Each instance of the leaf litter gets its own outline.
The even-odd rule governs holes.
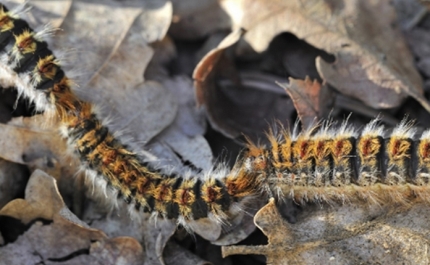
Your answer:
[[[400,105],[407,95],[411,96],[421,103],[423,107],[430,111],[430,106],[423,96],[422,81],[413,64],[413,59],[397,27],[392,26],[396,19],[393,8],[384,1],[285,1],[281,0],[273,1],[268,4],[264,1],[234,0],[226,0],[221,2],[233,20],[235,29],[239,27],[249,30],[243,38],[257,51],[264,51],[275,36],[283,32],[290,32],[314,46],[334,55],[337,60],[333,63],[328,63],[320,58],[316,58],[316,65],[322,78],[342,93],[359,99],[369,106],[377,108],[392,108]]]
[[[407,113],[422,126],[429,126],[428,102],[424,97],[423,81],[428,84],[428,50],[424,44],[430,29],[430,19],[422,14],[422,5],[405,18],[398,7],[401,0],[394,2],[401,21],[396,21],[394,9],[385,1],[256,1],[240,0],[202,1],[154,1],[142,3],[134,1],[49,1],[28,1],[33,8],[26,16],[33,27],[47,23],[62,29],[48,40],[78,84],[77,90],[80,96],[97,104],[112,130],[130,139],[137,152],[179,171],[191,170],[189,166],[207,170],[217,160],[230,165],[243,146],[243,134],[263,143],[264,133],[278,121],[287,128],[299,118],[304,126],[319,119],[343,120],[353,111],[350,122],[357,126],[364,124],[378,112],[386,114],[383,120],[393,125]],[[235,263],[261,264],[261,257],[232,256],[222,259],[218,245],[231,245],[245,239],[248,246],[224,247],[224,254],[263,254],[270,264],[349,264],[385,262],[428,264],[426,205],[417,205],[409,208],[371,207],[359,205],[299,205],[288,203],[275,206],[272,201],[264,207],[256,205],[235,218],[231,227],[222,229],[204,220],[194,224],[195,236],[183,236],[173,222],[158,222],[155,226],[151,220],[132,220],[122,208],[110,210],[93,201],[91,189],[82,188],[81,177],[74,177],[78,164],[49,122],[41,114],[30,118],[16,118],[7,124],[0,124],[1,141],[0,156],[7,161],[5,168],[14,168],[15,163],[24,164],[34,173],[27,185],[25,200],[16,199],[25,187],[28,174],[25,170],[9,171],[1,179],[9,181],[14,174],[22,175],[12,185],[15,191],[7,194],[0,189],[0,200],[5,197],[0,215],[14,220],[13,225],[23,231],[12,243],[3,230],[0,234],[0,253],[5,253],[7,258],[20,258],[14,253],[26,253],[17,262],[45,260],[46,264],[62,262],[68,264],[91,262],[119,264],[123,257],[130,264],[229,264]],[[14,116],[32,115],[31,107],[21,102],[11,115],[2,114],[1,122],[5,123]],[[252,215],[261,208],[255,216],[255,224],[269,239],[268,245],[257,240],[263,236],[253,229]],[[57,191],[51,177],[35,169],[41,169],[56,179],[65,202],[78,216],[69,211]],[[11,113],[11,99],[0,96],[0,109]],[[57,234],[69,239],[68,244],[49,243]],[[194,67],[195,96],[201,108],[195,107],[190,67]],[[25,242],[47,241],[48,250]],[[413,55],[409,51],[396,23],[400,24]],[[34,207],[47,198],[49,207]],[[197,248],[203,241],[210,254]],[[87,194],[86,202],[76,203],[83,194]],[[38,183],[35,176],[49,181]],[[424,107],[418,108],[414,101],[413,97]],[[295,220],[295,224],[288,224],[285,220]],[[77,249],[91,250],[82,254]],[[263,197],[257,204],[265,204]],[[41,196],[32,201],[31,196]],[[48,190],[41,190],[42,183]]]

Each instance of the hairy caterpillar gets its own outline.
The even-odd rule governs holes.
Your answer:
[[[165,218],[176,219],[185,225],[186,221],[207,217],[217,220],[225,220],[230,209],[252,194],[257,192],[258,185],[252,174],[243,171],[240,166],[227,173],[214,173],[204,177],[167,175],[156,169],[115,138],[97,117],[93,110],[92,105],[77,98],[71,90],[71,82],[61,68],[58,61],[41,38],[43,34],[34,32],[25,21],[19,18],[14,12],[10,12],[4,5],[0,5],[0,83],[4,86],[15,86],[19,94],[35,103],[36,109],[40,111],[48,111],[59,117],[62,125],[61,132],[75,150],[87,170],[87,175],[102,186],[108,186],[114,190],[116,195],[123,198],[129,204],[133,205],[132,211],[139,211],[150,212]]]
[[[209,217],[219,221],[225,220],[234,208],[255,195],[265,192],[281,199],[289,197],[299,201],[312,201],[351,200],[358,198],[379,202],[389,200],[399,202],[412,197],[429,200],[430,131],[424,132],[419,139],[415,138],[415,130],[406,122],[402,122],[389,137],[384,138],[383,129],[374,121],[367,125],[360,134],[345,123],[337,129],[326,126],[301,133],[290,134],[286,129],[279,135],[269,134],[270,146],[266,148],[250,144],[231,171],[223,170],[186,176],[167,174],[156,168],[133,152],[110,132],[99,119],[90,103],[81,100],[71,91],[71,82],[61,68],[59,62],[42,39],[43,33],[35,33],[26,22],[0,3],[0,85],[5,86],[14,86],[21,95],[33,102],[38,110],[51,112],[61,120],[61,132],[78,154],[90,177],[96,182],[110,187],[131,206],[131,211],[141,211],[171,219],[176,219],[182,224],[205,217]]]

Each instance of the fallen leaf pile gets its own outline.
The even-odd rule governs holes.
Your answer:
[[[109,121],[109,128],[136,151],[158,166],[179,174],[192,170],[209,171],[216,163],[234,164],[247,138],[264,145],[267,130],[283,126],[288,129],[299,119],[303,128],[328,117],[335,123],[348,118],[358,128],[377,115],[389,127],[399,122],[405,115],[414,120],[419,129],[430,127],[430,105],[427,99],[430,86],[430,10],[419,1],[355,0],[272,0],[225,0],[81,1],[77,0],[55,1],[26,1],[31,10],[23,15],[34,29],[46,24],[57,29],[47,41],[76,85],[76,94],[96,105],[102,118]],[[112,209],[104,205],[103,198],[95,197],[80,169],[80,162],[57,132],[56,120],[34,111],[32,104],[16,97],[14,89],[0,88],[0,264],[252,264],[429,264],[429,218],[427,205],[411,205],[407,207],[352,205],[299,205],[289,200],[279,204],[260,197],[230,221],[230,226],[220,227],[205,219],[191,223],[192,235],[169,220],[154,220],[143,214],[139,221],[130,217],[125,206]],[[25,1],[15,0],[6,3],[12,7]]]

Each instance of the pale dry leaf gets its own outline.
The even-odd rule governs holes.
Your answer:
[[[39,29],[46,25],[47,26],[55,30],[58,30],[62,24],[70,9],[73,1],[71,0],[54,1],[32,0],[8,0],[8,6],[13,7],[20,5],[24,5],[30,8],[30,12],[28,13],[22,14],[24,19],[32,26],[37,29]]]
[[[156,155],[157,159],[154,163],[157,163],[168,171],[180,173],[185,173],[190,170],[194,173],[206,172],[213,168],[212,159],[213,159],[212,152],[208,143],[202,135],[189,136],[182,132],[179,126],[174,123],[154,138],[154,143],[149,144],[147,147],[151,153]]]
[[[165,79],[162,83],[166,88],[172,95],[178,103],[179,107],[177,115],[174,122],[178,127],[179,125],[181,131],[188,136],[204,135],[206,128],[205,112],[201,109],[197,108],[194,95],[194,89],[192,80],[186,76],[176,76],[169,79]]]
[[[129,1],[130,4],[135,3],[138,7],[143,7],[142,14],[136,19],[135,24],[139,29],[138,31],[143,35],[145,43],[153,43],[158,41],[162,41],[166,36],[168,30],[171,24],[173,9],[171,1],[167,0],[154,0],[150,1],[145,1],[139,2]]]
[[[236,254],[259,254],[266,255],[268,264],[362,264],[428,264],[430,256],[427,250],[429,246],[429,227],[428,205],[420,204],[406,206],[353,204],[349,205],[316,205],[306,206],[302,214],[298,216],[297,224],[288,224],[280,215],[273,200],[255,215],[256,224],[268,238],[269,244],[265,246],[235,246],[223,247],[223,252],[225,256]]]
[[[92,241],[104,240],[102,234],[98,231],[84,228],[69,222],[63,218],[56,216],[53,221],[47,222],[37,221],[33,224],[15,241],[6,245],[0,249],[0,254],[3,264],[41,264],[39,263],[52,264],[57,263],[61,261],[68,262],[64,264],[97,264],[97,259],[88,254]]]
[[[100,89],[94,89],[94,97],[99,96],[97,101],[101,103],[101,111],[105,117],[111,120],[110,128],[117,133],[124,134],[128,136],[132,136],[137,146],[143,147],[148,142],[155,136],[165,129],[173,122],[177,112],[177,103],[167,90],[157,82],[153,81],[147,81],[127,91],[120,90],[111,94],[97,94],[102,90],[102,86],[96,86]]]
[[[292,237],[291,236],[290,227],[277,211],[274,199],[271,199],[267,205],[260,209],[258,213],[255,215],[254,220],[257,227],[261,229],[264,234],[268,237],[268,245],[264,246],[226,246],[222,247],[222,251],[223,257],[238,254],[246,255],[249,254],[265,255],[267,259],[267,264],[285,264],[287,261],[285,253],[290,249],[291,241]]]
[[[151,152],[157,156],[161,164],[168,164],[172,169],[182,169],[184,164],[187,166],[184,170],[191,169],[195,171],[207,171],[211,169],[213,157],[209,145],[203,135],[206,129],[205,115],[201,109],[197,109],[194,99],[193,88],[191,78],[184,76],[176,76],[176,77],[165,79],[162,83],[178,104],[177,114],[171,125],[154,138],[153,143],[147,146]]]
[[[107,213],[104,207],[97,207],[94,202],[90,202],[85,210],[83,219],[93,227],[102,230],[110,237],[127,236],[136,239],[144,248],[145,264],[163,264],[163,254],[165,246],[176,230],[176,223],[170,220],[156,220],[149,218],[148,214],[144,214],[142,213],[139,219],[135,219],[131,218],[127,207],[120,202],[121,206],[117,209]]]
[[[103,241],[98,241],[92,244],[90,250],[91,256],[96,260],[98,264],[130,264],[139,265],[143,264],[144,256],[145,258],[144,251],[138,241],[133,238],[127,237],[118,237],[110,239]]]
[[[181,247],[179,244],[173,242],[169,242],[166,246],[164,256],[165,264],[168,265],[180,265],[185,264],[206,265],[211,265],[211,263],[206,261],[202,259],[190,252],[186,249]]]
[[[1,150],[5,150],[0,155],[2,158],[21,164],[34,162],[39,159],[51,162],[55,160],[60,160],[59,154],[67,149],[66,145],[61,137],[57,136],[57,132],[52,128],[47,127],[44,131],[40,126],[39,128],[27,126],[24,121],[34,120],[34,125],[40,124],[47,117],[39,116],[35,116],[31,118],[16,118],[7,124],[0,124],[0,129],[2,137],[0,141]],[[54,152],[54,145],[59,151],[56,155]],[[42,168],[49,166],[39,164]]]
[[[118,85],[127,89],[131,89],[143,82],[143,75],[146,68],[153,55],[153,50],[147,44],[163,39],[170,24],[172,11],[170,2],[160,0],[152,3],[159,5],[152,6],[147,4],[140,7],[128,10],[117,10],[117,12],[123,12],[125,16],[129,16],[133,19],[124,23],[123,31],[127,34],[123,34],[120,39],[117,39],[115,44],[112,48],[110,55],[104,59],[104,63],[100,65],[89,82],[85,87],[92,89],[94,85],[98,85],[107,89],[112,90],[118,90]],[[98,84],[100,78],[104,78],[116,83],[110,85],[104,84]],[[129,13],[132,12],[140,11],[140,13]],[[111,90],[110,94],[114,93]]]
[[[320,120],[328,116],[329,112],[333,106],[334,100],[333,93],[326,85],[322,85],[316,80],[311,80],[308,76],[305,80],[301,80],[290,78],[288,83],[277,83],[284,88],[292,100],[304,128],[310,128],[310,126],[314,125]]]
[[[62,213],[66,213],[66,207],[62,198],[58,191],[55,179],[48,175],[44,172],[37,169],[31,176],[27,184],[25,192],[25,199],[17,199],[9,203],[0,210],[0,215],[12,217],[20,220],[22,223],[27,224],[33,220],[39,218],[50,220],[52,220],[56,214]]]
[[[25,194],[25,200],[19,199],[11,202],[0,210],[1,233],[9,240],[6,245],[0,248],[0,255],[6,264],[26,264],[42,262],[46,264],[53,264],[57,262],[64,262],[64,264],[119,264],[120,260],[124,264],[141,264],[143,257],[142,248],[138,242],[131,238],[120,238],[108,239],[104,233],[98,230],[92,229],[70,212],[65,205],[59,193],[54,179],[42,171],[36,170],[32,175],[28,183]],[[12,225],[14,229],[6,231],[8,225]]]
[[[218,0],[207,0],[203,1],[199,0],[173,0],[173,17],[172,24],[168,32],[175,38],[188,40],[199,39],[219,30],[228,29],[231,27],[231,20],[226,12],[221,7]]]
[[[54,120],[47,118],[47,115],[38,115],[26,118],[21,117],[12,119],[8,124],[0,124],[0,151],[0,157],[13,162],[27,165],[31,170],[40,169],[55,177],[59,184],[60,190],[66,195],[70,195],[74,193],[74,184],[76,173],[79,168],[80,162],[70,151],[65,141],[60,136],[57,131],[58,124]]]
[[[145,237],[144,245],[146,252],[145,260],[145,264],[158,264],[165,265],[163,254],[164,250],[167,243],[176,230],[177,224],[171,220],[157,220],[154,224],[154,220],[150,220],[149,218],[145,218],[142,222],[145,228],[146,234],[145,232],[146,239]]]
[[[200,236],[205,239],[212,242],[217,240],[218,239],[219,239],[222,234],[223,233],[222,228],[219,224],[208,218],[203,218],[196,221],[191,221],[189,224],[190,229]]]
[[[430,110],[430,106],[423,96],[422,81],[414,66],[412,57],[399,31],[393,24],[396,20],[394,11],[387,1],[319,1],[315,0],[299,1],[278,0],[269,2],[265,1],[233,0],[225,0],[220,3],[230,15],[236,28],[243,27],[248,30],[244,38],[256,51],[261,52],[267,49],[268,45],[275,36],[284,32],[290,32],[314,46],[334,55],[337,60],[333,63],[328,63],[318,57],[316,61],[317,69],[323,79],[343,93],[359,99],[368,105],[375,108],[390,108],[399,106],[406,96],[411,96],[421,103],[425,109]]]
[[[64,52],[68,53],[67,59],[68,59],[79,76],[78,82],[80,86],[85,85],[91,78],[110,58],[115,52],[124,39],[136,19],[141,14],[142,9],[112,1],[97,2],[99,1],[88,2],[74,1],[68,15],[62,25],[62,29],[61,34],[57,34],[53,46],[54,50],[59,53]]]

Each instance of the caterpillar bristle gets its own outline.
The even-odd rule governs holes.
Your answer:
[[[230,171],[223,166],[208,172],[193,171],[180,175],[156,165],[134,151],[114,134],[99,117],[93,105],[77,97],[72,88],[72,82],[62,69],[60,60],[51,52],[43,38],[46,34],[33,31],[26,22],[0,4],[0,85],[7,87],[14,86],[20,95],[35,104],[37,110],[52,113],[60,122],[60,130],[81,161],[88,178],[97,192],[102,194],[115,205],[119,197],[127,204],[131,214],[138,215],[143,212],[151,213],[155,217],[175,219],[182,225],[203,218],[208,218],[220,224],[227,224],[231,215],[242,209],[249,200],[262,195],[273,196],[280,200],[290,198],[299,203],[313,202],[344,203],[357,201],[375,204],[394,203],[407,204],[417,201],[430,202],[430,129],[418,137],[412,123],[405,119],[389,135],[385,135],[383,126],[379,125],[378,119],[371,121],[360,133],[345,121],[337,128],[332,121],[316,123],[303,132],[299,131],[298,122],[293,128],[293,133],[279,125],[279,130],[270,129],[267,135],[269,146],[255,144],[248,140],[247,147]]]

